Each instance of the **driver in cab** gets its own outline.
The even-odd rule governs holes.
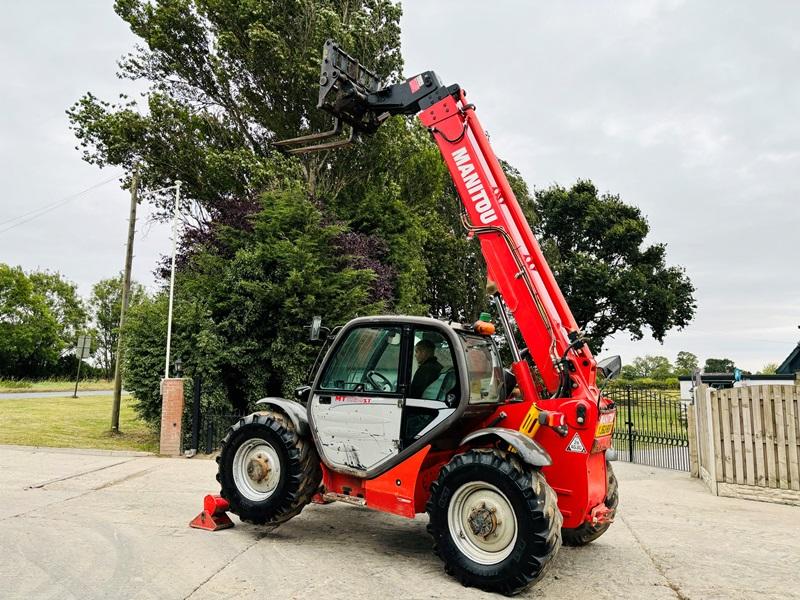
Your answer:
[[[418,366],[412,378],[409,390],[409,396],[413,398],[421,398],[426,388],[437,379],[443,368],[435,356],[435,346],[429,339],[422,339],[416,345],[414,351],[416,361]]]

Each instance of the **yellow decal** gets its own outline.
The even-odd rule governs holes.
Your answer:
[[[595,438],[610,435],[613,431],[616,415],[616,411],[610,411],[601,414],[599,420],[596,430]]]
[[[539,410],[532,402],[531,407],[520,425],[519,431],[531,437],[534,436],[540,425],[538,420]]]
[[[613,432],[614,422],[610,423],[599,423],[597,426],[595,437],[600,437],[609,435]]]

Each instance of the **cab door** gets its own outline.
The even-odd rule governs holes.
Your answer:
[[[454,352],[451,342],[441,331],[427,326],[415,326],[409,346],[408,376],[409,382],[406,395],[402,434],[404,447],[409,446],[435,428],[456,411],[460,396],[459,381]]]
[[[403,383],[401,375],[404,371],[406,345],[402,327],[398,326],[370,324],[356,327],[347,332],[345,338],[337,344],[327,362],[311,399],[309,411],[321,451],[328,464],[363,471],[374,469],[398,454],[401,447],[401,429],[403,406]]]

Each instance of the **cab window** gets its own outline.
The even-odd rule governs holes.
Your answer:
[[[401,330],[397,327],[361,327],[350,331],[345,340],[339,346],[326,368],[320,382],[320,389],[335,391],[396,393],[398,386],[401,340]]]
[[[414,333],[412,344],[411,377],[408,392],[408,397],[422,399],[448,401],[447,394],[452,394],[457,384],[453,355],[450,343],[440,332],[422,329],[417,329]]]
[[[460,337],[465,353],[469,385],[469,400],[470,404],[481,403],[496,403],[501,400],[500,396],[502,385],[502,367],[491,339],[486,337],[471,335],[461,335]]]

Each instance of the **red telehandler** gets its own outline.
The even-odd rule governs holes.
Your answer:
[[[427,511],[435,550],[448,572],[467,585],[513,595],[542,577],[562,544],[583,546],[603,534],[612,522],[618,498],[616,481],[608,460],[616,411],[597,385],[598,370],[608,379],[620,371],[619,357],[595,361],[537,243],[474,111],[458,85],[444,86],[432,70],[385,88],[374,74],[329,40],[324,47],[318,107],[330,112],[337,121],[333,131],[280,142],[291,153],[310,152],[343,146],[362,134],[371,134],[391,115],[418,115],[439,147],[464,206],[463,224],[479,240],[494,289],[491,299],[514,362],[504,370],[488,314],[470,326],[430,318],[390,315],[357,318],[329,332],[316,317],[312,326],[312,340],[327,337],[307,385],[297,389],[297,400],[268,398],[258,401],[264,408],[233,425],[222,443],[217,478],[231,511],[247,522],[276,526],[298,514],[307,503],[340,501],[412,518]],[[513,337],[512,319],[525,342],[522,348]],[[328,142],[346,127],[352,128],[348,138]]]

